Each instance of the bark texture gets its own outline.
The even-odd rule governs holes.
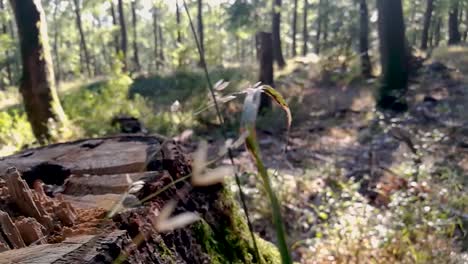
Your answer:
[[[308,15],[309,7],[308,0],[304,0],[303,20],[303,33],[302,31],[303,39],[303,44],[302,55],[305,56],[307,55],[308,51],[308,41],[309,37],[308,26]]]
[[[434,7],[434,0],[427,0],[426,8],[424,16],[424,22],[421,40],[421,49],[425,51],[428,47],[429,32],[431,23],[432,15]]]
[[[281,37],[280,27],[281,23],[281,12],[280,12],[282,4],[282,0],[274,0],[274,2],[272,10],[272,37],[273,45],[274,59],[279,67],[281,68],[285,67],[286,63],[282,52]]]
[[[298,0],[294,0],[293,12],[292,29],[292,56],[294,57],[297,55],[296,44],[297,26],[298,6]]]
[[[81,16],[81,7],[80,0],[74,0],[75,9],[74,7],[74,9],[76,17],[76,23],[79,31],[80,37],[80,47],[82,48],[82,52],[84,56],[84,61],[85,63],[88,76],[92,76],[91,71],[91,66],[90,57],[86,41],[86,39],[82,23]]]
[[[360,0],[359,4],[360,8],[360,45],[361,67],[361,74],[365,77],[372,77],[372,67],[369,52],[369,17],[368,8],[366,0]]]
[[[458,0],[454,1],[453,0],[449,11],[448,30],[449,35],[448,44],[451,45],[455,45],[460,43],[461,39],[461,35],[459,29],[459,4],[460,4]]]
[[[203,15],[203,1],[201,0],[197,0],[197,25],[198,37],[200,44],[201,53],[203,54],[205,53],[204,42],[204,34]],[[199,65],[203,67],[204,66],[202,60],[200,60],[199,63]]]
[[[51,121],[59,124],[65,121],[65,116],[56,92],[53,67],[51,57],[50,49],[48,45],[47,29],[45,16],[41,5],[41,1],[37,0],[10,0],[15,14],[19,34],[23,68],[20,89],[23,98],[25,109],[32,127],[34,135],[40,143],[44,143],[51,138],[50,123]]]
[[[189,181],[183,180],[174,185],[170,184],[191,172],[190,162],[177,143],[164,137],[128,135],[84,140],[53,145],[47,147],[28,150],[0,161],[0,172],[4,172],[3,168],[13,166],[18,168],[0,177],[0,201],[9,201],[20,204],[25,202],[23,198],[13,197],[18,189],[21,196],[32,197],[22,214],[27,214],[35,208],[58,205],[71,211],[66,214],[60,211],[45,209],[54,226],[54,231],[44,244],[0,253],[0,259],[10,263],[28,264],[69,263],[265,263],[279,263],[280,255],[274,246],[257,237],[261,261],[254,253],[247,226],[232,195],[220,184],[207,187],[192,187]],[[177,202],[174,215],[189,211],[197,213],[202,219],[194,224],[166,232],[157,232],[152,224],[163,207],[171,200]],[[28,241],[42,229],[39,225],[40,221],[30,219],[26,221],[5,204],[0,203],[0,209],[11,214],[0,212],[0,225],[12,230],[30,223],[29,236],[22,236],[21,232],[16,232],[14,237],[5,238],[0,231],[0,244],[11,244],[10,239],[17,242],[17,247],[24,247],[24,237]],[[122,204],[122,194],[132,186],[132,181],[142,183],[141,188],[128,193]],[[14,182],[20,188],[4,188],[1,178]],[[106,219],[106,212],[115,210],[115,203],[125,207],[113,214],[111,219]],[[60,218],[71,215],[77,216],[70,223]],[[14,247],[2,246],[4,251]],[[109,156],[110,152],[118,155]]]
[[[382,72],[381,85],[379,91],[378,106],[383,109],[390,109],[398,112],[407,111],[407,106],[405,96],[407,90],[408,76],[408,58],[405,34],[405,30],[401,0],[378,0],[377,3],[379,18],[378,24],[379,28],[380,48]]]
[[[272,34],[268,32],[260,32],[256,34],[257,51],[259,63],[259,81],[263,84],[267,85],[274,86],[274,78],[273,55]],[[264,94],[262,94],[261,103],[260,108],[265,109],[271,107],[271,100]]]
[[[133,34],[133,48],[134,56],[133,56],[135,71],[140,72],[141,68],[139,57],[138,41],[137,26],[137,16],[136,12],[137,4],[137,0],[133,0],[131,3],[132,16]]]
[[[125,19],[124,7],[123,0],[118,0],[119,23],[120,27],[120,39],[121,41],[120,46],[120,50],[122,54],[123,58],[122,58],[124,66],[124,70],[127,70],[127,47],[128,43],[127,38],[127,31]]]

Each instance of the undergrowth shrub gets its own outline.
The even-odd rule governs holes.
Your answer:
[[[22,110],[14,109],[13,110],[0,112],[0,156],[11,154],[19,150],[24,146],[33,142],[34,142],[34,136],[31,129],[30,123],[28,122],[26,114]]]

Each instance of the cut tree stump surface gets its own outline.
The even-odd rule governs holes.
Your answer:
[[[4,220],[0,225],[0,256],[0,263],[30,263],[34,264],[63,263],[220,263],[258,263],[245,222],[232,195],[221,184],[200,188],[193,188],[187,180],[174,185],[170,182],[189,174],[191,170],[190,161],[176,142],[160,136],[123,135],[104,138],[81,140],[26,150],[20,153],[0,159],[0,208]],[[203,220],[171,232],[159,233],[154,230],[153,221],[165,205],[172,200],[178,201],[174,214],[190,211],[198,214]],[[275,246],[258,238],[262,263],[279,263],[279,256]],[[29,224],[32,226],[12,235],[5,234],[5,230],[12,230]],[[133,182],[139,182],[142,188],[135,190],[131,196],[127,193]],[[107,213],[115,209],[117,204],[120,209],[110,220],[106,218]],[[138,201],[156,192],[161,193],[142,204]]]

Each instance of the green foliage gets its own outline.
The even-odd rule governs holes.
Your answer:
[[[16,109],[12,109],[14,110],[0,112],[0,156],[11,154],[17,151],[21,148],[25,146],[34,142],[34,136],[31,129],[30,125],[24,112]]]

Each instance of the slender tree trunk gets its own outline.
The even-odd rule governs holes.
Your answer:
[[[372,67],[370,58],[369,53],[369,19],[368,8],[366,0],[360,0],[360,44],[361,66],[361,72],[363,76],[368,77],[372,77]]]
[[[292,27],[292,56],[294,57],[297,55],[296,46],[297,25],[297,23],[298,9],[297,11],[298,0],[294,0],[293,14]]]
[[[20,90],[22,95],[26,112],[35,136],[40,143],[45,143],[52,138],[49,127],[50,121],[54,121],[58,123],[64,122],[66,118],[58,98],[55,88],[54,74],[50,50],[48,45],[46,20],[45,15],[39,0],[10,0],[12,6],[15,14],[19,34],[23,68]]]
[[[432,14],[433,10],[433,0],[427,0],[427,3],[424,18],[424,22],[421,40],[421,48],[422,50],[426,50],[428,46],[428,41],[429,31],[431,23]]]
[[[440,44],[440,43],[442,36],[441,31],[442,33],[442,18],[440,17],[438,17],[436,23],[434,31],[434,47],[438,47]]]
[[[133,34],[133,43],[134,59],[135,69],[138,73],[141,69],[140,61],[139,59],[138,44],[137,25],[137,19],[136,10],[137,0],[132,0],[131,5],[132,14]]]
[[[398,112],[407,111],[407,106],[405,96],[407,90],[408,76],[408,61],[403,13],[401,0],[377,0],[379,19],[378,23],[379,29],[380,49],[382,69],[382,83],[379,91],[378,106],[383,109],[390,109]]]
[[[163,33],[162,26],[160,25],[158,25],[159,41],[159,60],[162,66],[164,63],[165,58],[164,53],[164,44]]]
[[[158,9],[155,7],[154,6],[152,10],[153,26],[153,32],[154,50],[155,66],[156,70],[159,70],[160,63],[159,60],[159,52],[158,45],[159,47],[158,40]]]
[[[308,11],[309,9],[308,0],[304,0],[303,19],[303,44],[302,55],[305,56],[307,55],[308,49],[308,40],[309,36],[308,31],[308,22],[307,24],[308,16]]]
[[[83,51],[84,58],[87,72],[88,76],[92,76],[90,65],[90,57],[88,51],[84,32],[81,19],[81,13],[80,0],[74,0],[75,7],[76,23],[79,31],[80,37],[80,44]]]
[[[258,32],[256,36],[257,50],[259,65],[259,81],[263,84],[267,85],[274,86],[274,69],[273,65],[274,61],[274,53],[273,46],[272,33],[266,32]],[[264,94],[262,94],[260,107],[262,109],[271,108],[271,100]]]
[[[115,9],[114,1],[112,0],[110,0],[111,12],[113,26],[116,28],[119,28],[119,25]],[[120,47],[119,34],[116,32],[113,33],[114,39],[115,54],[119,54],[120,50]]]
[[[10,59],[10,52],[7,50],[5,50],[5,56],[7,61],[6,61],[5,65],[7,76],[8,83],[10,86],[13,82],[12,77],[12,72]],[[7,26],[7,22],[5,18],[5,21],[0,21],[1,25],[1,32],[6,35],[7,34],[8,34]],[[0,11],[5,11],[6,9],[3,0],[0,0]],[[1,85],[1,81],[0,83]]]
[[[459,14],[459,1],[457,0],[452,2],[452,4],[449,11],[449,20],[448,24],[449,30],[449,37],[448,44],[450,45],[454,45],[459,44],[461,40],[461,36],[459,30],[459,22],[458,18]]]
[[[324,0],[324,4],[323,19],[322,32],[323,30],[323,48],[326,49],[328,48],[328,44],[329,26],[329,19],[328,12],[329,14],[328,0]]]
[[[315,42],[315,52],[316,54],[320,54],[321,46],[322,25],[323,17],[323,4],[324,0],[320,0],[318,6],[318,16],[316,21],[317,27],[316,37]]]
[[[274,59],[279,67],[281,68],[285,67],[286,63],[282,53],[281,42],[280,23],[281,25],[281,12],[280,12],[282,4],[282,0],[274,0],[274,4],[272,10],[272,35],[273,47]]]
[[[61,79],[61,69],[60,65],[61,61],[59,51],[59,39],[60,25],[58,22],[58,17],[59,11],[58,9],[60,2],[59,0],[55,0],[54,3],[53,19],[55,27],[54,29],[53,48],[53,53],[54,51],[56,61],[55,62],[55,80],[59,83]]]
[[[197,16],[198,24],[197,22],[198,39],[199,37],[200,46],[202,54],[206,53],[205,52],[204,43],[204,35],[203,16],[203,4],[202,0],[197,0],[197,7],[198,11]],[[202,65],[202,60],[199,61],[199,66],[203,67],[205,65]]]
[[[176,0],[176,15],[177,33],[177,43],[181,44],[182,43],[181,30],[181,17],[179,4],[178,0]]]
[[[124,71],[128,70],[127,63],[127,32],[125,20],[125,15],[124,11],[123,0],[118,0],[119,23],[120,25],[120,35],[121,42],[120,49],[122,53],[123,58],[122,58],[124,66]]]

